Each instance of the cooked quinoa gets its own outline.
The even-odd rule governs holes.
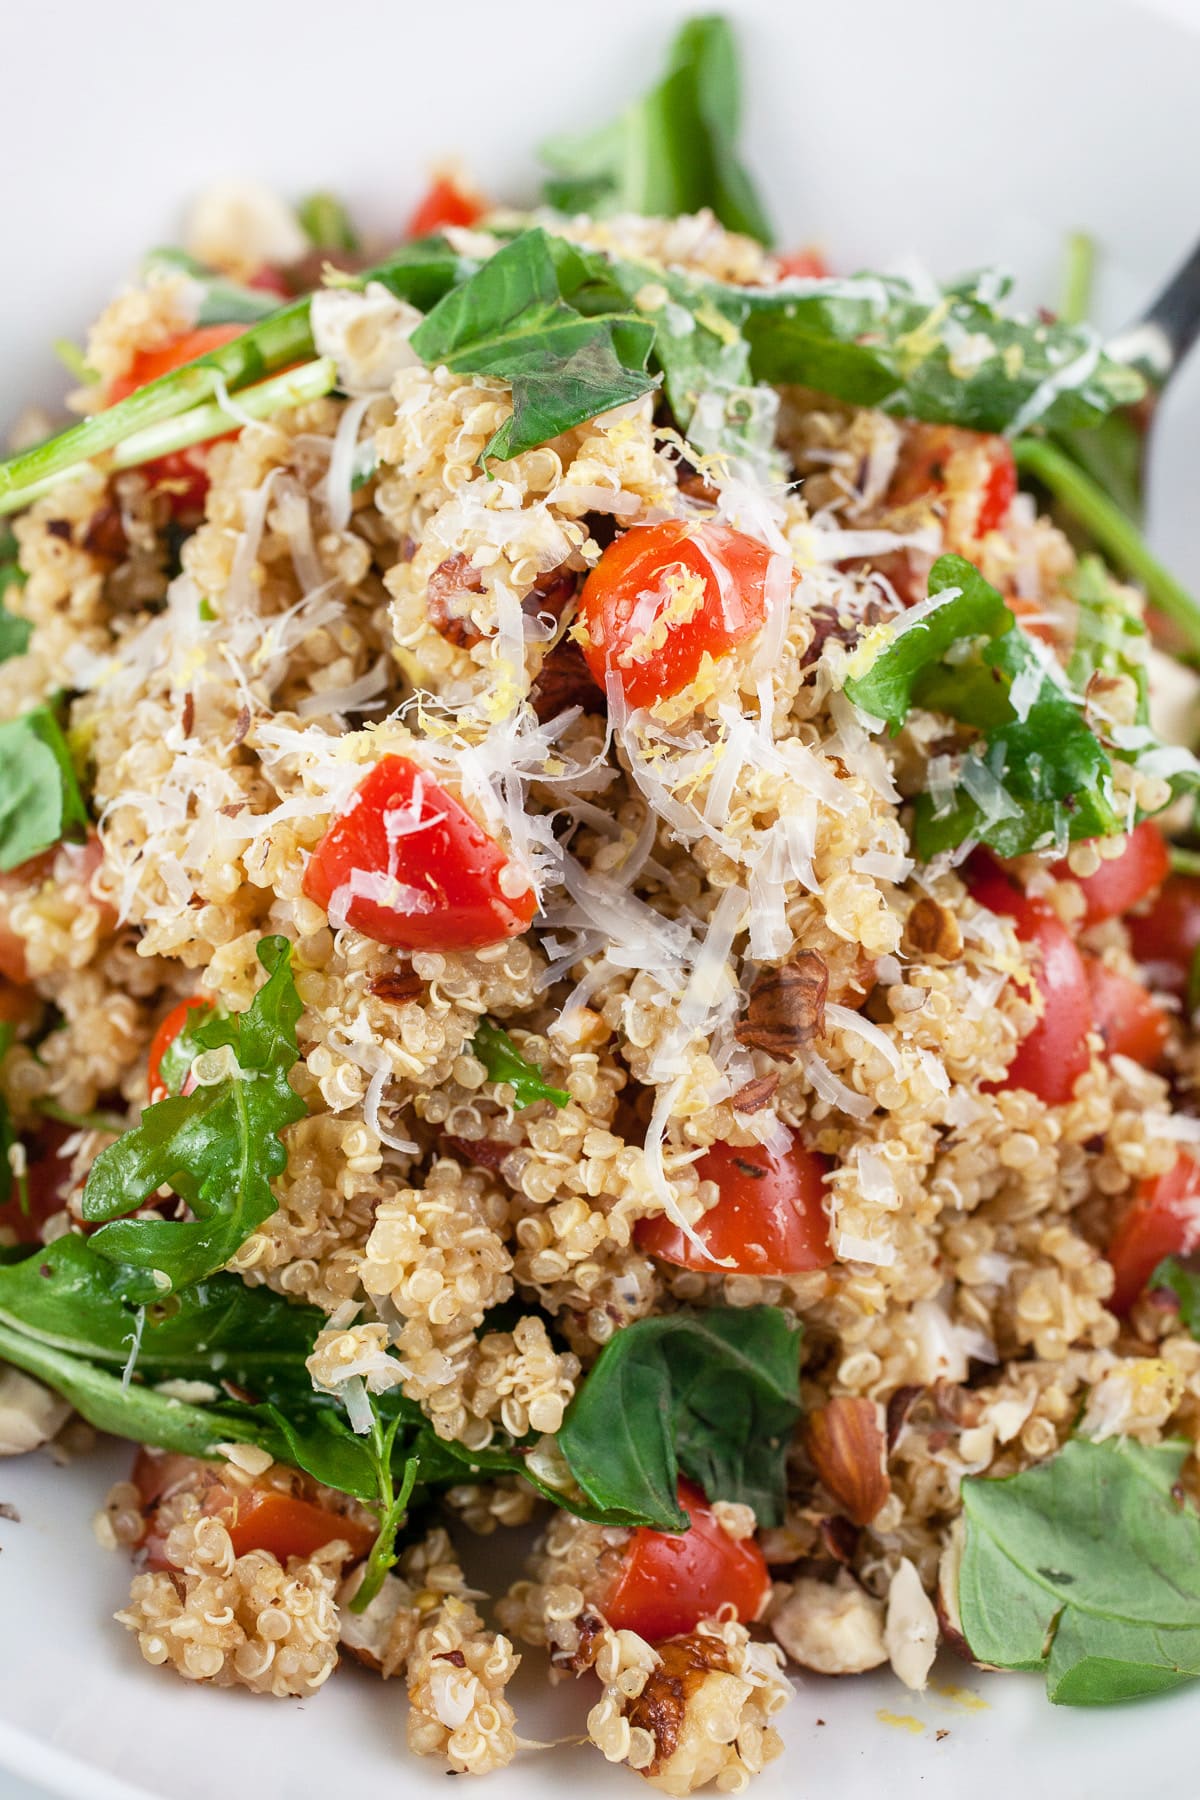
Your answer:
[[[638,275],[617,326],[557,298],[583,332],[612,330],[595,381],[640,380],[621,333],[685,331],[739,344],[744,307],[857,292],[700,210],[665,219],[611,208],[505,214],[441,176],[416,230],[447,274],[445,297],[413,298],[408,275],[360,278],[309,252],[297,218],[275,198],[226,188],[198,209],[191,262],[153,263],[91,326],[73,407],[94,424],[128,392],[271,325],[287,291],[310,294],[310,355],[266,414],[218,387],[219,422],[122,465],[119,434],[24,494],[12,461],[11,653],[0,665],[0,731],[42,733],[0,756],[0,1087],[10,1186],[0,1235],[0,1450],[30,1451],[62,1431],[66,1405],[143,1445],[96,1527],[136,1565],[122,1624],[149,1665],[279,1698],[311,1695],[348,1659],[408,1689],[408,1746],[462,1774],[505,1766],[523,1744],[507,1687],[522,1657],[580,1688],[580,1726],[598,1751],[672,1794],[739,1790],[781,1751],[792,1677],[881,1668],[921,1690],[941,1639],[991,1664],[1008,1654],[973,1621],[972,1581],[1004,1612],[1004,1573],[980,1562],[977,1510],[1039,1478],[1071,1535],[1071,1470],[1098,1456],[1191,1531],[1200,1400],[1200,1298],[1194,1290],[1197,1047],[1185,963],[1200,905],[1167,869],[1167,838],[1187,839],[1193,762],[1146,723],[1144,597],[1099,568],[1017,484],[1006,438],[917,398],[868,406],[804,380],[678,374],[663,337],[640,391],[529,437],[526,376],[423,350],[445,307],[519,252]],[[523,1531],[527,1573],[505,1594],[467,1585],[463,1535]],[[40,840],[23,768],[52,738],[66,760],[62,827]],[[1017,840],[1070,726],[1097,770]],[[978,607],[928,686],[903,659],[967,602]],[[1116,1698],[1198,1673],[1159,1645]],[[989,354],[948,335],[949,370],[963,395]],[[996,757],[996,703],[1009,731],[1050,718],[1034,748]],[[1012,402],[1013,432],[1029,431],[1064,375]],[[547,339],[541,375],[563,406],[561,354]]]

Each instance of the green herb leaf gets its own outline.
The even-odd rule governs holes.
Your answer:
[[[669,1530],[686,1530],[687,1520],[676,1495],[679,1470],[701,1485],[708,1498],[749,1503],[763,1525],[782,1521],[786,1493],[785,1464],[792,1433],[800,1412],[799,1359],[802,1332],[776,1307],[690,1309],[636,1321],[613,1335],[576,1394],[558,1436],[559,1446],[584,1494],[612,1520]]]
[[[1174,1293],[1179,1302],[1180,1319],[1185,1329],[1200,1342],[1200,1269],[1195,1258],[1181,1259],[1173,1256],[1165,1259],[1158,1266],[1147,1284],[1149,1288],[1165,1288]]]
[[[514,1107],[521,1109],[543,1099],[548,1099],[561,1109],[569,1104],[570,1096],[568,1092],[549,1086],[544,1079],[541,1067],[529,1062],[521,1056],[508,1034],[489,1020],[484,1020],[478,1027],[471,1044],[472,1053],[484,1064],[490,1081],[510,1084],[514,1093]]]
[[[854,404],[877,407],[898,415],[988,432],[1026,431],[1035,421],[1047,428],[1092,424],[1115,408],[1136,402],[1146,391],[1140,375],[1104,354],[1091,328],[1030,320],[1002,310],[1011,283],[993,271],[986,271],[931,295],[899,276],[864,274],[843,280],[800,280],[770,288],[741,290],[747,305],[746,331],[755,379],[809,386]]]
[[[198,302],[193,323],[198,327],[227,323],[255,323],[279,311],[281,303],[279,295],[267,290],[252,288],[216,274],[204,264],[183,250],[173,247],[160,247],[150,252],[143,262],[143,273],[149,274],[157,270],[186,274],[194,284]]]
[[[15,541],[9,533],[4,532],[0,534],[0,663],[26,652],[32,633],[32,622],[10,612],[4,601],[9,588],[24,586],[26,577],[17,560],[17,549]]]
[[[89,820],[66,739],[50,706],[41,705],[13,720],[0,725],[0,870],[9,871],[60,842],[66,835],[83,834]]]
[[[1094,555],[1081,558],[1068,586],[1078,609],[1074,647],[1067,668],[1067,677],[1077,692],[1082,694],[1096,672],[1129,676],[1137,685],[1139,696],[1138,721],[1144,724],[1148,718],[1147,633],[1141,612],[1133,596],[1113,581],[1102,560]]]
[[[629,105],[611,125],[583,134],[555,139],[541,147],[542,158],[556,174],[545,185],[547,203],[566,213],[586,211],[597,217],[624,211],[666,217],[710,208],[726,227],[770,243],[772,233],[751,181],[737,154],[741,107],[738,56],[732,29],[723,17],[712,15],[691,20],[680,29],[671,47],[665,76],[644,98]]]
[[[277,1209],[269,1181],[286,1166],[286,1152],[278,1133],[305,1115],[305,1106],[287,1081],[298,1054],[294,1028],[302,1010],[290,969],[291,946],[284,937],[262,939],[257,952],[269,978],[246,1011],[226,1017],[217,1016],[192,1031],[202,1052],[230,1046],[238,1070],[186,1096],[171,1097],[147,1108],[140,1123],[100,1154],[89,1175],[81,1206],[87,1221],[111,1221],[91,1239],[99,1253],[129,1268],[126,1297],[144,1302],[203,1279],[225,1264],[249,1235]],[[165,1184],[185,1199],[195,1218],[185,1222],[125,1218]]]
[[[1125,1438],[1097,1443],[1075,1438],[1050,1460],[1005,1479],[966,1478],[961,1486],[966,1532],[958,1595],[963,1632],[975,1658],[1005,1668],[1045,1670],[1048,1696],[1058,1704],[1099,1705],[1159,1692],[1200,1676],[1200,1522],[1190,1504],[1175,1497],[1176,1482],[1191,1446],[1179,1441],[1148,1448]]]
[[[323,191],[312,194],[302,201],[297,209],[297,219],[312,245],[319,250],[355,252],[360,248],[360,240],[344,204],[332,193]]]
[[[930,598],[942,603],[871,631],[851,657],[844,689],[853,702],[897,731],[913,705],[936,711],[982,731],[981,743],[964,754],[955,799],[939,808],[928,793],[917,802],[914,841],[923,860],[972,836],[1007,857],[1074,839],[1110,835],[1123,828],[1113,801],[1111,761],[1051,661],[1035,647],[997,591],[964,558],[944,555],[934,564],[929,583]],[[1018,680],[1023,690],[1020,716],[1009,698]]]
[[[547,234],[539,228],[525,232],[500,249],[474,276],[444,297],[410,336],[413,349],[429,366],[443,364],[457,373],[494,375],[512,386],[513,413],[485,448],[481,460],[510,458],[653,388],[653,379],[644,371],[654,332],[646,321],[628,313],[584,316],[561,297],[557,264]]]
[[[197,1034],[202,1026],[217,1015],[217,1009],[210,1003],[201,1000],[188,1008],[183,1027],[172,1039],[159,1059],[158,1070],[159,1076],[169,1095],[175,1096],[181,1094],[193,1064],[203,1047]]]

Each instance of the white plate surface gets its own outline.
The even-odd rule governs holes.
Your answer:
[[[402,221],[432,159],[459,152],[491,193],[518,199],[535,191],[532,146],[540,134],[599,119],[647,77],[682,6],[670,0],[496,0],[417,7],[411,1],[213,0],[192,11],[141,0],[45,0],[6,17],[3,390],[0,417],[63,390],[47,345],[80,327],[148,244],[171,237],[184,199],[218,174],[256,174],[295,194],[332,185],[377,225]],[[1017,269],[1027,298],[1053,302],[1064,233],[1088,227],[1103,241],[1102,322],[1119,325],[1200,231],[1200,38],[1192,0],[1168,0],[1177,24],[1103,0],[867,0],[819,6],[785,0],[732,0],[746,47],[749,145],[785,239],[822,242],[842,268],[916,251],[939,274],[999,259]],[[445,1794],[441,1769],[405,1757],[403,1690],[341,1673],[310,1703],[281,1703],[193,1688],[145,1667],[110,1616],[127,1591],[128,1566],[95,1547],[89,1517],[127,1458],[120,1449],[62,1471],[40,1456],[0,1465],[0,1494],[22,1517],[0,1527],[0,1767],[71,1800],[206,1800],[244,1787],[263,1800],[345,1791]],[[1193,1696],[1100,1713],[1051,1710],[1033,1678],[984,1678],[951,1664],[927,1696],[911,1697],[891,1679],[801,1683],[785,1726],[789,1753],[753,1790],[760,1800],[875,1800],[879,1793],[929,1800],[1104,1800],[1142,1789],[1150,1766],[1159,1792],[1196,1793]],[[1171,395],[1160,430],[1154,492],[1155,541],[1200,586],[1200,527],[1192,494],[1200,457],[1200,366]],[[481,1791],[497,1800],[539,1800],[574,1783],[586,1795],[639,1791],[590,1751],[531,1752]],[[521,1680],[520,1726],[532,1738],[578,1732],[587,1696]]]

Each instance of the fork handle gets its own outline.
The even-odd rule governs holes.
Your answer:
[[[1191,348],[1200,332],[1200,243],[1151,302],[1140,318],[1115,337],[1106,348],[1116,360],[1136,366],[1155,388],[1160,390]]]

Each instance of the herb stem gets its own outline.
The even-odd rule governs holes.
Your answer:
[[[1086,322],[1091,311],[1096,263],[1096,248],[1094,239],[1086,233],[1075,232],[1067,236],[1063,293],[1059,316],[1066,324],[1077,325]]]
[[[406,1462],[399,1492],[394,1491],[391,1460],[400,1419],[396,1417],[384,1432],[377,1415],[372,1426],[371,1443],[380,1491],[379,1513],[380,1523],[378,1534],[367,1559],[362,1580],[350,1603],[350,1610],[362,1613],[382,1589],[383,1582],[396,1560],[395,1541],[400,1526],[404,1521],[419,1469],[419,1456],[413,1456]]]
[[[128,1125],[128,1120],[116,1113],[100,1110],[81,1113],[72,1112],[50,1099],[42,1099],[36,1102],[36,1111],[45,1117],[81,1130],[90,1130],[123,1133]]]
[[[1089,476],[1058,448],[1044,439],[1019,437],[1012,445],[1018,469],[1036,478],[1086,528],[1098,545],[1143,586],[1150,602],[1184,631],[1194,654],[1200,658],[1200,604],[1150,551],[1140,531]]]
[[[133,468],[169,453],[210,440],[243,423],[246,418],[261,420],[279,411],[322,397],[336,386],[336,365],[330,357],[304,363],[240,392],[230,406],[219,400],[208,401],[134,432],[117,445],[109,458],[109,466],[118,470]],[[62,482],[78,475],[86,465],[82,460],[6,492],[0,484],[0,514],[20,510]],[[0,480],[5,468],[0,464]]]
[[[1195,876],[1200,875],[1200,851],[1172,844],[1169,847],[1170,868],[1173,873]]]

